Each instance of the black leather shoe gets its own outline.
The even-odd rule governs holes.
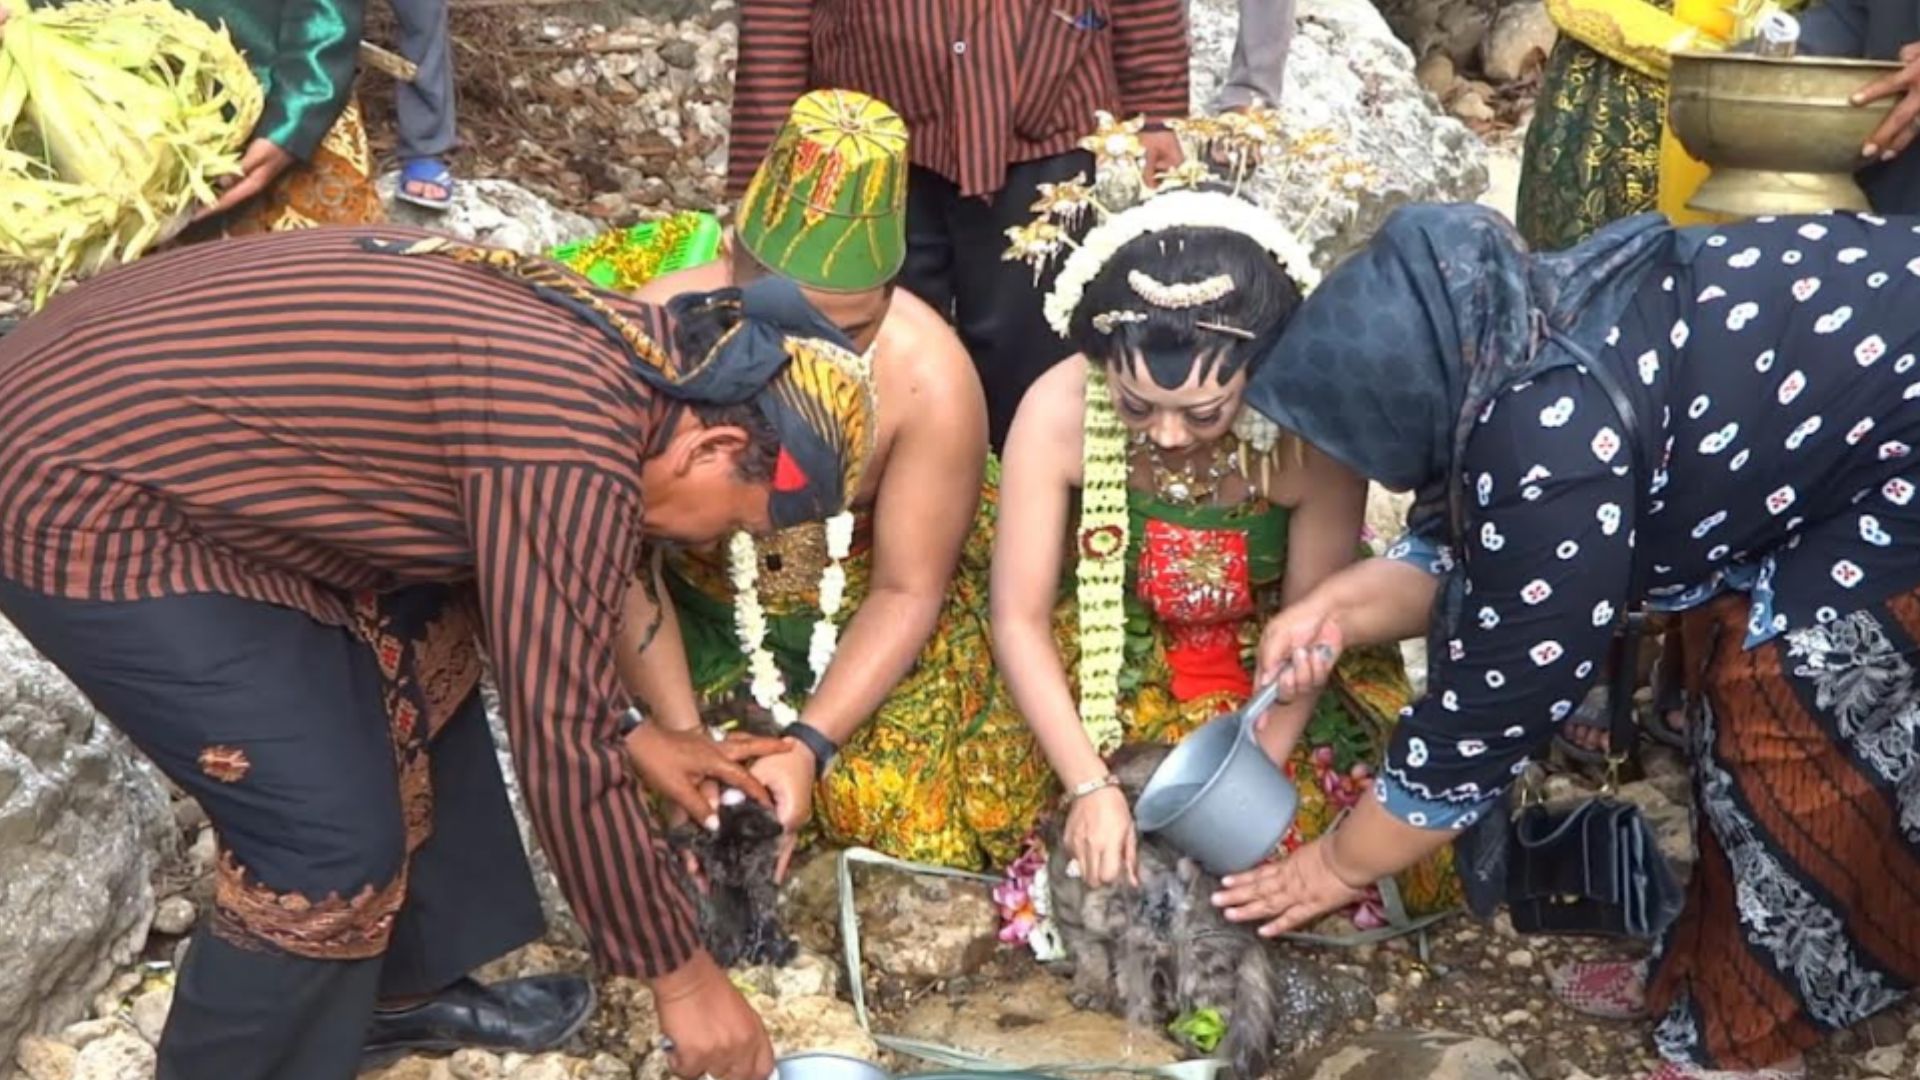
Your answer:
[[[411,1053],[445,1053],[468,1047],[498,1052],[538,1053],[556,1048],[576,1034],[590,1018],[597,1003],[592,982],[572,975],[542,975],[499,982],[489,986],[465,977],[424,1003],[398,1010],[377,1010],[367,1032],[363,1057],[376,1062]]]

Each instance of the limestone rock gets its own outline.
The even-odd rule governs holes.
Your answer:
[[[79,1051],[60,1041],[38,1036],[29,1036],[20,1041],[15,1053],[15,1061],[27,1080],[70,1080],[78,1059]]]
[[[580,1074],[581,1080],[632,1080],[634,1070],[627,1063],[612,1054],[600,1053],[595,1056]]]
[[[1039,971],[1019,981],[923,1000],[898,1021],[891,1033],[940,1043],[1011,1064],[1030,1065],[1080,1061],[1118,1063],[1147,1067],[1180,1060],[1181,1050],[1155,1031],[1133,1029],[1120,1017],[1076,1010],[1067,998],[1067,981]]]
[[[155,932],[171,936],[186,935],[192,928],[198,913],[194,904],[188,897],[175,895],[160,902],[155,914],[153,928]]]
[[[507,1080],[573,1080],[574,1072],[571,1061],[562,1055],[556,1054],[541,1054],[529,1058],[508,1074]]]
[[[138,1036],[129,1032],[119,1032],[88,1044],[78,1055],[71,1080],[150,1080],[156,1065],[156,1054],[154,1048]]]
[[[174,988],[168,985],[154,988],[141,994],[133,1000],[130,1009],[132,1023],[142,1038],[148,1042],[157,1046],[164,1030],[174,996]]]
[[[1494,18],[1490,32],[1482,47],[1482,70],[1491,79],[1504,82],[1518,79],[1541,67],[1557,41],[1558,30],[1548,14],[1543,0],[1519,0],[1505,5]]]
[[[836,963],[810,951],[804,950],[785,967],[763,966],[735,973],[734,980],[736,984],[777,999],[817,996],[833,997],[838,993],[840,985],[840,968]]]
[[[401,1059],[382,1068],[361,1075],[360,1080],[451,1080],[451,1074],[446,1059],[415,1056]]]
[[[1280,110],[1290,131],[1328,130],[1340,137],[1342,153],[1371,165],[1379,180],[1367,189],[1332,196],[1346,216],[1340,220],[1328,215],[1300,239],[1313,246],[1322,269],[1331,266],[1371,236],[1391,209],[1409,202],[1473,201],[1488,184],[1484,148],[1474,133],[1439,112],[1414,76],[1414,57],[1368,0],[1299,0],[1299,26],[1289,56]],[[1237,27],[1237,0],[1194,0],[1191,6],[1192,96],[1195,103],[1211,102],[1227,68]],[[1300,191],[1284,189],[1279,175],[1265,169],[1252,187],[1261,203],[1282,213],[1299,205]]]
[[[1867,1051],[1858,1059],[1864,1068],[1871,1072],[1888,1076],[1901,1075],[1904,1062],[1904,1050],[1898,1046],[1884,1046]]]
[[[377,182],[381,197],[387,201],[391,221],[530,254],[543,254],[552,247],[595,235],[600,228],[589,219],[554,206],[528,190],[508,180],[462,178],[456,186],[454,204],[444,212],[435,212],[393,200],[398,172],[383,175]]]
[[[943,877],[917,875],[886,868],[856,866],[853,873],[855,906],[859,919],[863,961],[879,972],[914,981],[945,978],[976,972],[997,947],[998,916],[985,885]],[[831,852],[819,853],[796,872],[787,890],[783,917],[790,932],[808,949],[839,957],[836,859]]]
[[[778,1055],[808,1051],[830,1052],[870,1060],[878,1056],[879,1050],[869,1034],[860,1025],[851,1005],[836,998],[812,995],[777,999],[752,991],[746,999],[763,1020]]]
[[[1444,1032],[1376,1030],[1362,1035],[1295,1072],[1299,1080],[1365,1080],[1390,1077],[1411,1080],[1528,1080],[1527,1071],[1507,1047],[1488,1039]]]
[[[57,1029],[82,1017],[93,994],[106,984],[115,966],[132,962],[143,946],[155,905],[150,882],[154,870],[176,847],[169,804],[157,773],[93,710],[83,696],[10,625],[0,619],[0,1062],[10,1061],[21,1035]]]
[[[487,1051],[470,1048],[466,1048],[454,1052],[448,1059],[449,1072],[453,1080],[502,1080],[502,1064],[499,1057]]]

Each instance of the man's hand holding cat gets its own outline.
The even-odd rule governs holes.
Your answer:
[[[1106,786],[1075,799],[1070,808],[1063,841],[1080,868],[1082,878],[1090,888],[1099,888],[1118,882],[1123,876],[1131,885],[1138,886],[1137,854],[1137,835],[1125,795],[1118,786]]]
[[[702,784],[710,780],[739,789],[762,804],[773,805],[766,787],[749,773],[742,762],[781,752],[793,744],[787,739],[732,734],[717,742],[703,729],[688,731],[671,730],[655,723],[642,723],[625,737],[629,758],[647,787],[704,824],[709,830],[718,828],[718,815],[702,791]]]
[[[810,818],[816,774],[816,756],[804,743],[794,739],[789,750],[760,758],[749,767],[750,773],[765,785],[772,798],[772,806],[784,832],[775,872],[775,881],[785,882],[798,833]]]
[[[1335,865],[1336,857],[1328,835],[1311,842],[1290,855],[1246,873],[1227,876],[1211,899],[1233,923],[1265,920],[1258,933],[1266,938],[1296,930],[1322,915],[1349,905],[1364,896],[1366,885],[1351,885]]]

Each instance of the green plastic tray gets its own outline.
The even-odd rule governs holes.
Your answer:
[[[674,218],[693,218],[694,228],[661,263],[659,273],[669,273],[705,264],[718,257],[722,235],[722,226],[714,215],[704,212],[683,212]],[[631,248],[644,246],[651,243],[662,221],[640,223],[625,230],[624,247]],[[612,264],[603,259],[590,264],[584,275],[604,289],[616,286],[617,272]],[[562,245],[551,250],[548,257],[566,264],[582,249],[600,238],[596,237]]]

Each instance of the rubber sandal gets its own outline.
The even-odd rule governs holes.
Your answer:
[[[396,194],[396,199],[427,209],[444,211],[452,206],[454,193],[454,178],[448,166],[438,158],[416,158],[405,163]],[[424,189],[430,186],[439,189],[441,194],[437,198]]]
[[[1610,731],[1609,692],[1605,686],[1596,686],[1568,718],[1562,723],[1562,728],[1580,727],[1597,730],[1605,734]],[[1577,744],[1563,734],[1555,733],[1553,744],[1571,760],[1588,764],[1606,764],[1608,760],[1606,749],[1591,749]]]
[[[1560,1003],[1583,1015],[1608,1020],[1636,1020],[1646,1017],[1645,992],[1649,966],[1643,961],[1582,961],[1567,964],[1549,971],[1550,992]]]
[[[1653,1072],[1645,1080],[1804,1080],[1808,1075],[1804,1059],[1786,1065],[1766,1067],[1752,1070],[1717,1070],[1665,1061]]]

